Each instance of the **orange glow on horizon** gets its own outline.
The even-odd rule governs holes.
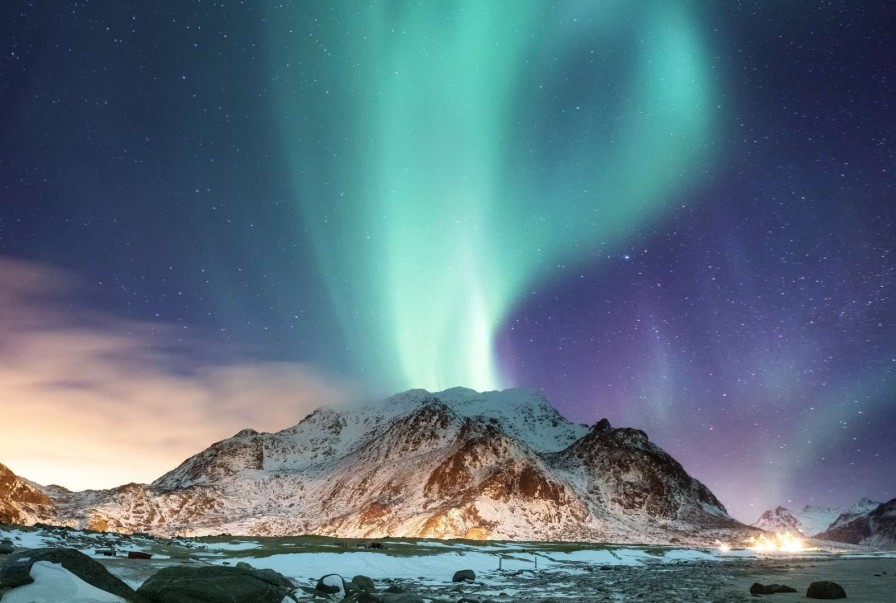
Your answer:
[[[359,393],[354,385],[322,373],[310,365],[287,362],[252,362],[200,365],[196,358],[219,357],[225,344],[185,335],[182,326],[126,321],[93,313],[86,322],[85,313],[40,300],[78,297],[78,287],[66,273],[35,263],[0,258],[0,430],[0,462],[24,478],[44,485],[57,484],[73,490],[107,488],[133,482],[150,482],[210,445],[247,427],[270,432],[290,427],[320,405],[348,402]]]

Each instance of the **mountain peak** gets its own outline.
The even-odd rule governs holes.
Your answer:
[[[862,497],[848,508],[850,512],[860,513],[873,510],[882,504],[882,503],[875,501],[868,497]]]
[[[603,418],[592,427],[592,431],[597,432],[602,432],[611,430],[612,426],[607,418]]]

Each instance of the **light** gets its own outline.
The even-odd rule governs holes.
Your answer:
[[[784,552],[787,553],[800,552],[804,550],[803,540],[787,532],[784,533],[776,532],[773,537],[765,534],[759,536],[758,538],[752,536],[747,542],[747,548],[755,552],[772,553]]]

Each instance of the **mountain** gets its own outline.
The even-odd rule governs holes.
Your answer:
[[[30,524],[50,519],[55,515],[53,502],[37,485],[17,476],[5,465],[0,464],[0,523],[7,523]]]
[[[866,498],[862,498],[848,508],[826,507],[805,505],[800,511],[794,511],[782,506],[765,512],[752,526],[768,531],[799,533],[809,538],[826,530],[842,515],[856,516],[877,508],[881,504]]]
[[[817,535],[817,539],[856,544],[879,546],[896,546],[896,498],[885,503],[880,504],[873,509],[860,513],[844,513],[833,522],[827,530]]]
[[[715,496],[639,430],[613,427],[604,419],[590,428],[567,421],[539,393],[520,389],[481,393],[460,387],[436,393],[416,389],[356,408],[320,408],[293,427],[271,434],[247,429],[200,452],[149,485],[130,484],[109,490],[76,493],[49,491],[58,508],[58,521],[70,526],[114,531],[193,535],[232,533],[263,535],[318,534],[342,537],[372,538],[390,536],[448,538],[702,543],[750,530],[730,517]]]
[[[798,532],[805,535],[804,528],[799,519],[788,508],[779,506],[772,510],[769,510],[763,513],[758,520],[750,525],[768,531],[794,534]]]

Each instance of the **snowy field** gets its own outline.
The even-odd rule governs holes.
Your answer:
[[[489,600],[522,601],[562,600],[569,602],[603,597],[608,600],[670,601],[674,600],[737,601],[755,600],[748,595],[750,581],[785,582],[801,568],[809,573],[837,566],[843,575],[818,578],[852,583],[852,600],[877,602],[874,586],[878,577],[882,586],[896,591],[896,553],[844,547],[786,555],[762,555],[746,550],[727,551],[586,544],[403,540],[376,541],[377,548],[368,548],[372,541],[343,540],[315,537],[279,538],[225,537],[169,540],[150,537],[92,533],[57,528],[39,529],[0,527],[0,539],[9,538],[19,548],[72,547],[102,562],[114,574],[135,588],[160,568],[180,564],[235,565],[241,561],[260,569],[272,569],[291,579],[298,586],[313,586],[322,575],[336,573],[348,579],[359,574],[372,578],[381,589],[393,584],[417,593],[427,601]],[[90,593],[83,584],[56,565],[42,564],[32,572],[37,584],[11,591],[2,602],[52,600],[61,593]],[[478,578],[472,583],[452,584],[455,571],[472,568]],[[152,560],[127,559],[127,551],[152,552]],[[114,547],[116,556],[104,557],[99,551]],[[53,595],[41,600],[41,591]]]

